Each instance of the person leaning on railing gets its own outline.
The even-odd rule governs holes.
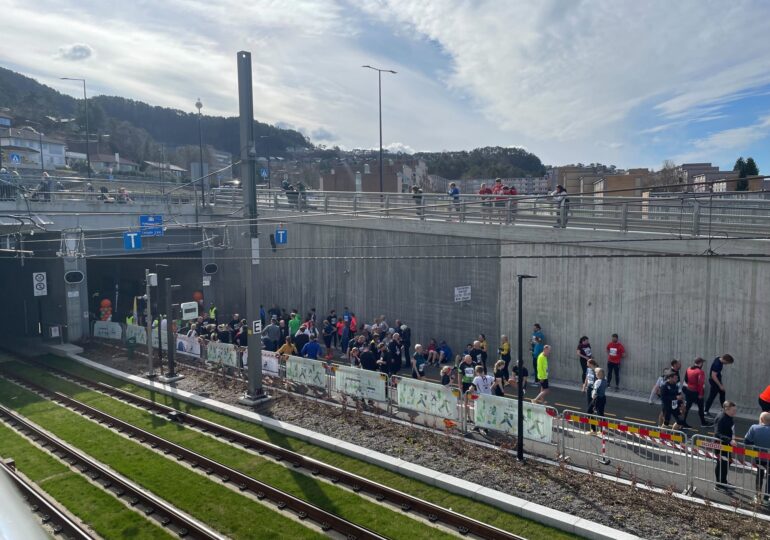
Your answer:
[[[765,411],[760,414],[759,419],[759,423],[752,425],[747,432],[744,439],[745,444],[755,446],[760,448],[766,452],[770,452],[770,412]],[[765,504],[770,502],[770,479],[765,483],[770,467],[770,460],[766,458],[757,460],[756,495],[754,500],[755,504]],[[763,484],[765,489],[763,495]]]

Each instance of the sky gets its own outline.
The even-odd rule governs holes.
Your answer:
[[[665,159],[681,162],[708,161],[730,170],[738,156],[751,156],[770,173],[770,2],[761,0],[644,0],[416,0],[171,0],[157,1],[57,0],[0,0],[0,64],[76,97],[83,94],[77,83],[58,80],[62,76],[87,78],[89,94],[116,95],[192,112],[200,96],[204,114],[237,116],[236,53],[242,49],[252,53],[255,117],[261,121],[302,131],[315,143],[346,148],[373,148],[379,146],[377,72],[360,67],[366,64],[398,72],[382,74],[383,144],[388,149],[410,151],[462,150],[485,146],[520,146],[536,154],[548,165],[601,162],[624,168],[641,167],[659,168]]]

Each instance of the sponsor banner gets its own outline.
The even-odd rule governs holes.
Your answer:
[[[207,360],[213,362],[220,363],[227,366],[233,367],[237,367],[237,353],[234,345],[226,343],[212,341],[207,344]]]
[[[280,364],[280,355],[275,352],[262,350],[262,373],[268,375],[279,376]],[[244,362],[244,366],[246,366],[248,352],[246,349],[243,354]]]
[[[356,368],[341,366],[337,366],[335,373],[335,383],[337,392],[343,393],[364,399],[380,401],[386,401],[386,386],[387,376],[383,373]]]
[[[137,325],[127,324],[126,327],[126,339],[128,340],[133,338],[136,344],[147,345],[147,334],[145,328]]]
[[[159,342],[158,338],[159,330],[157,327],[152,329],[152,344],[155,349],[159,349]],[[163,345],[163,349],[166,350],[168,349],[167,342],[168,341],[167,332],[163,331],[161,337]]]
[[[321,361],[308,359],[295,356],[289,356],[286,362],[286,378],[297,383],[324,388],[326,385],[326,371],[324,363]]]
[[[478,395],[474,408],[475,412],[474,421],[476,426],[505,432],[516,435],[517,431],[517,421],[518,407],[517,400],[491,395]],[[552,417],[547,414],[546,407],[542,405],[524,402],[524,438],[541,442],[552,443]]]
[[[93,331],[94,337],[106,339],[121,340],[122,338],[122,328],[119,323],[106,321],[95,321]]]
[[[425,382],[414,379],[401,379],[398,384],[398,406],[438,417],[457,420],[458,416],[457,406],[458,400],[451,390],[439,384]]]
[[[190,337],[181,334],[177,334],[176,339],[176,351],[182,353],[198,357],[200,357],[201,351],[200,344],[197,337]]]

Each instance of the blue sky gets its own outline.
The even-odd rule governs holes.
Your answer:
[[[365,63],[398,71],[383,76],[384,145],[394,149],[418,150],[467,149],[486,145],[523,146],[550,164],[603,162],[625,167],[659,167],[663,161],[709,161],[729,169],[739,155],[754,157],[762,170],[770,167],[770,2],[693,0],[636,2],[628,0],[439,0],[428,2],[400,0],[269,0],[241,1],[166,0],[162,2],[77,0],[0,1],[4,20],[0,64],[28,75],[71,95],[79,95],[76,84],[58,80],[59,76],[87,77],[90,93],[114,94],[190,111],[200,95],[206,114],[237,114],[235,54],[239,49],[253,52],[255,115],[259,120],[300,129],[318,143],[349,148],[377,146],[377,74],[359,67]]]

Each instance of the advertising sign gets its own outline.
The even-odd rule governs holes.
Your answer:
[[[323,362],[295,356],[289,356],[286,362],[286,378],[292,381],[303,384],[322,388],[326,386],[326,370]]]
[[[457,404],[458,400],[449,389],[439,384],[425,382],[414,379],[401,379],[398,385],[398,407],[404,408],[443,418],[452,419],[458,419]]]
[[[379,372],[343,366],[337,366],[335,374],[335,383],[337,392],[369,400],[386,401],[386,388],[387,376]]]
[[[126,339],[128,340],[133,338],[136,344],[147,345],[147,334],[145,328],[137,325],[127,324],[126,327]]]
[[[237,353],[234,345],[226,343],[212,341],[207,344],[207,357],[208,361],[219,363],[226,366],[237,367]]]
[[[505,432],[516,435],[517,429],[517,419],[518,405],[516,400],[492,395],[479,395],[475,403],[475,422],[476,426]],[[545,406],[531,403],[524,402],[524,438],[541,442],[550,443],[552,439],[552,417],[548,415]]]
[[[96,321],[94,324],[94,337],[106,339],[121,340],[122,336],[122,326],[118,323],[106,321]]]

